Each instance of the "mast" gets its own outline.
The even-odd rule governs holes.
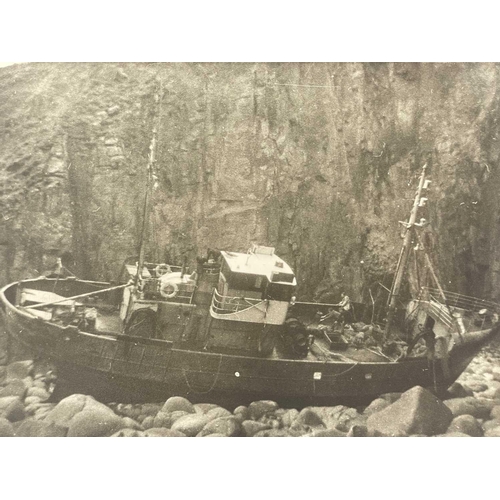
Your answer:
[[[145,259],[145,244],[147,224],[150,210],[150,201],[152,181],[154,177],[153,167],[156,161],[157,129],[156,123],[153,129],[153,134],[150,146],[150,150],[148,159],[145,196],[143,210],[143,216],[140,242],[139,257],[137,265],[137,270],[134,285],[136,289],[141,277]],[[160,79],[159,88],[155,97],[155,99],[158,104],[157,113],[159,122],[161,101],[162,98],[161,93],[162,83]]]
[[[396,271],[388,301],[388,313],[385,331],[385,337],[389,334],[393,323],[396,306],[401,286],[407,265],[412,243],[412,236],[416,220],[419,206],[424,206],[425,199],[421,197],[422,192],[427,186],[425,175],[427,164],[422,167],[422,172],[408,223],[405,224],[406,230],[400,255]]]

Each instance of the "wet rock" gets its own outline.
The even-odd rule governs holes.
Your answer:
[[[450,398],[463,398],[469,396],[473,396],[473,392],[471,389],[464,387],[461,383],[457,382],[454,382],[447,391],[447,399]]]
[[[247,437],[252,437],[258,432],[265,430],[270,429],[269,425],[264,423],[251,420],[246,420],[241,423],[242,431],[243,435]]]
[[[241,425],[238,419],[232,415],[218,418],[207,423],[202,430],[201,435],[214,434],[221,434],[228,437],[232,437],[237,436],[241,434]]]
[[[470,415],[466,414],[455,417],[452,421],[446,433],[450,433],[457,432],[461,433],[466,434],[473,437],[483,437],[483,431],[477,419]]]
[[[368,416],[372,414],[382,410],[391,404],[387,399],[380,398],[376,398],[378,399],[373,400],[365,409],[363,413],[364,415]]]
[[[190,437],[196,436],[202,430],[209,420],[206,415],[196,414],[188,414],[178,419],[171,427],[172,430],[177,430]]]
[[[315,427],[325,427],[323,420],[319,417],[317,413],[313,411],[309,408],[303,408],[298,415],[294,423],[304,426]]]
[[[472,397],[468,397],[464,398],[457,398],[446,400],[444,403],[451,411],[454,417],[461,415],[468,414],[479,419],[487,419],[495,403],[485,399],[480,399]]]
[[[368,417],[367,426],[370,435],[395,436],[401,436],[415,434],[435,435],[445,432],[453,418],[451,410],[431,393],[419,385],[402,394],[398,400],[386,408]]]
[[[52,409],[46,417],[48,422],[53,422],[59,425],[68,427],[70,422],[77,414],[83,410],[89,397],[81,394],[74,394],[63,399]]]
[[[0,390],[0,398],[11,396],[15,396],[23,399],[27,391],[27,387],[23,380],[16,379],[18,380],[13,380],[7,384],[4,388]]]
[[[15,435],[14,428],[11,422],[5,418],[4,417],[0,417],[0,437],[14,437]]]
[[[6,376],[5,380],[8,382],[15,380],[21,380],[31,375],[33,368],[33,360],[26,360],[24,361],[18,361],[7,365],[6,370]]]
[[[58,424],[44,422],[39,420],[31,419],[25,419],[17,429],[16,432],[16,436],[21,437],[65,437],[67,434],[67,428],[56,425]]]
[[[10,396],[6,397],[0,398],[0,416],[5,418],[11,422],[16,422],[24,419],[26,415],[25,411],[24,406],[20,398],[16,396]]]
[[[171,428],[174,423],[179,419],[187,415],[192,414],[185,411],[174,411],[170,413],[167,413],[160,411],[156,416],[153,421],[153,427]]]
[[[144,435],[147,437],[186,437],[186,435],[181,432],[177,430],[162,428],[152,428],[145,431],[144,430]]]
[[[185,398],[177,396],[175,396],[168,399],[163,406],[160,411],[164,413],[171,413],[177,411],[184,411],[187,413],[195,413],[196,411],[194,405],[189,401]]]
[[[249,417],[254,420],[258,420],[268,413],[271,413],[279,408],[278,404],[276,402],[268,400],[261,400],[263,401],[258,401],[250,403],[248,407]]]

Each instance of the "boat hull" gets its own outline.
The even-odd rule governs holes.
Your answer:
[[[243,404],[260,399],[271,399],[281,403],[297,406],[360,402],[368,402],[383,393],[404,391],[418,384],[440,393],[452,384],[481,348],[498,333],[498,329],[482,332],[475,341],[453,348],[445,366],[442,360],[431,361],[425,358],[412,358],[396,362],[352,362],[270,358],[217,353],[182,347],[162,340],[140,339],[120,335],[112,336],[84,332],[73,326],[63,327],[34,317],[20,308],[16,308],[6,297],[5,287],[0,293],[7,330],[13,338],[29,348],[38,356],[52,361],[58,368],[57,398],[72,393],[88,393],[103,401],[131,402],[162,401],[173,395],[183,395],[194,401],[228,401],[231,405]]]

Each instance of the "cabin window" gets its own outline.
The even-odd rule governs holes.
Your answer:
[[[231,289],[239,290],[252,291],[262,291],[263,289],[264,281],[262,276],[258,276],[241,273],[231,273],[227,278],[227,280]]]
[[[289,302],[294,294],[295,290],[295,286],[285,285],[286,284],[269,283],[267,290],[267,295],[266,293],[268,299],[273,300],[284,301]]]

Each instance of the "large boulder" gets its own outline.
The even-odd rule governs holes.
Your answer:
[[[368,431],[370,435],[393,436],[402,436],[414,434],[437,435],[445,432],[453,418],[452,413],[439,399],[427,390],[419,386],[416,386],[402,394],[399,399],[386,408],[369,416],[367,422]]]
[[[473,396],[473,392],[471,389],[464,387],[461,383],[457,382],[454,382],[448,389],[446,394],[447,398],[447,399],[452,398],[462,398],[470,396]]]
[[[499,419],[500,421],[500,405],[496,404],[493,406],[490,412],[490,418],[493,419]]]
[[[227,417],[232,416],[232,413],[226,409],[218,406],[215,406],[217,407],[211,409],[204,414],[211,420],[214,420],[223,417]]]
[[[90,396],[79,394],[75,394],[60,401],[45,417],[45,422],[52,422],[60,426],[68,428],[68,437],[82,437],[86,436],[93,437],[108,436],[113,434],[124,427],[123,419],[117,415],[109,408],[96,400]]]
[[[480,424],[477,419],[470,415],[466,414],[467,415],[460,415],[454,418],[450,424],[448,428],[447,433],[458,432],[468,435],[472,437],[483,437],[483,430]]]
[[[320,427],[324,428],[325,426],[323,421],[316,412],[309,408],[303,408],[297,416],[294,422],[298,424],[303,426],[316,427]]]
[[[199,403],[194,405],[196,412],[205,414],[214,409],[221,408],[218,405],[210,403]]]
[[[373,400],[365,409],[363,413],[367,416],[372,415],[370,414],[376,413],[382,410],[391,404],[387,399],[380,398],[376,398],[378,399]]]
[[[248,407],[241,405],[242,406],[238,406],[233,412],[233,415],[241,421],[241,422],[250,418],[249,413]]]
[[[111,435],[111,437],[144,437],[145,433],[141,431],[134,429],[129,428],[125,428],[118,431]]]
[[[175,396],[168,399],[163,406],[160,411],[164,413],[171,413],[177,411],[184,411],[187,413],[195,413],[196,411],[195,407],[190,401],[185,398],[177,396]]]
[[[26,395],[29,397],[36,397],[41,401],[46,401],[50,398],[50,393],[44,388],[43,388],[35,386],[28,389]]]
[[[278,404],[276,402],[268,400],[257,401],[253,402],[248,406],[248,410],[250,419],[254,420],[258,420],[264,416],[268,414],[273,412],[279,408]]]
[[[493,401],[471,397],[467,397],[463,398],[455,398],[447,400],[443,403],[450,409],[454,417],[461,415],[467,414],[479,419],[487,419],[492,409],[496,405]]]

